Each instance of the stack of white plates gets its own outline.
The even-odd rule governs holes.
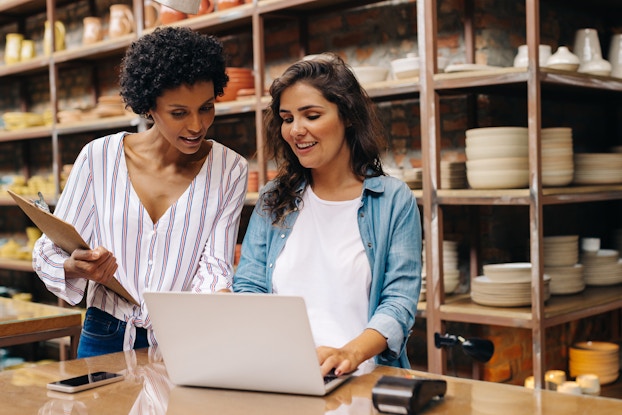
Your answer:
[[[619,258],[619,251],[610,249],[600,249],[599,251],[593,252],[582,252],[581,257],[581,262],[583,265],[583,272],[586,285],[601,286],[615,285],[622,282],[622,262]]]
[[[441,161],[440,169],[441,189],[462,189],[467,187],[466,170],[466,165],[464,161]]]
[[[591,341],[586,342],[580,342],[569,348],[569,370],[571,378],[583,374],[596,374],[599,378],[601,384],[608,384],[613,382],[618,378],[620,367],[619,346],[615,343]]]
[[[551,276],[550,291],[552,295],[558,295],[575,294],[584,290],[586,286],[583,274],[583,265],[579,263],[569,266],[545,267],[544,270],[545,274]]]
[[[457,242],[455,241],[443,240],[443,282],[445,294],[451,294],[458,288],[460,281],[460,273],[458,267],[458,263]],[[422,288],[420,297],[420,301],[424,301],[427,290],[426,285],[426,272],[425,249],[425,241],[423,241],[423,247],[424,251],[422,263]]]
[[[407,183],[410,189],[422,189],[422,168],[411,168],[409,169],[403,169],[402,174],[402,180]]]
[[[476,277],[472,282],[471,287],[471,298],[473,302],[483,305],[490,306],[510,307],[525,306],[531,305],[531,263],[526,263],[519,262],[515,263],[508,263],[484,265],[484,275]],[[550,299],[550,276],[544,274],[544,301]]]
[[[613,184],[622,183],[622,153],[578,153],[574,155],[574,183],[579,184]]]
[[[466,130],[466,144],[465,151],[467,158],[466,165],[468,185],[475,189],[496,189],[519,188],[527,187],[529,180],[528,145],[528,137],[527,128],[521,127],[491,127]]]
[[[585,282],[583,276],[583,266],[579,263],[579,239],[578,235],[563,235],[561,236],[548,236],[543,238],[544,264],[544,274],[551,276],[550,289],[552,295],[574,294],[585,290]]]
[[[571,128],[560,127],[558,128],[545,128],[541,130],[542,181],[543,186],[565,186],[572,182],[574,174],[573,149],[572,132]]]
[[[544,267],[572,266],[579,262],[579,235],[560,235],[558,236],[547,236],[543,238]]]

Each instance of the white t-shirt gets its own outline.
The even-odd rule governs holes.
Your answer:
[[[305,300],[316,346],[341,347],[354,338],[362,333],[368,321],[369,294],[371,279],[371,269],[362,241],[357,221],[357,212],[361,202],[359,198],[347,201],[325,201],[318,198],[308,186],[304,193],[302,208],[283,250],[277,258],[273,275],[273,291],[278,294],[302,296]]]

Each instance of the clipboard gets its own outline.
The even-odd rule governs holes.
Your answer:
[[[67,222],[39,207],[34,203],[7,189],[7,191],[17,204],[39,229],[57,245],[66,252],[70,253],[77,249],[91,249],[74,227],[74,226]],[[105,286],[135,305],[140,305],[114,277]]]

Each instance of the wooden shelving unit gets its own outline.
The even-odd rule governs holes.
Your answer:
[[[437,74],[433,64],[436,60],[437,24],[437,1],[417,2],[420,53],[423,67],[420,83],[422,137],[424,160],[423,205],[427,268],[427,303],[420,305],[420,312],[427,320],[427,343],[432,346],[434,332],[442,332],[444,323],[450,321],[524,328],[531,329],[533,342],[533,371],[538,388],[542,386],[543,374],[546,368],[545,333],[549,327],[621,308],[621,287],[591,287],[579,294],[565,297],[554,296],[545,303],[543,297],[543,250],[544,206],[618,200],[622,199],[622,185],[574,186],[560,188],[542,188],[540,133],[542,122],[542,91],[557,90],[588,91],[595,94],[621,94],[622,80],[609,77],[597,76],[541,68],[538,62],[537,50],[540,43],[540,7],[545,1],[525,0],[526,42],[529,46],[529,69],[508,68],[464,73]],[[529,139],[530,185],[527,189],[481,191],[475,190],[444,190],[439,188],[440,178],[440,123],[439,100],[441,96],[458,93],[474,93],[508,89],[526,97]],[[443,207],[450,205],[488,205],[525,206],[529,212],[530,258],[532,265],[532,307],[506,308],[481,306],[472,302],[468,295],[446,297],[443,291],[442,247],[443,235]],[[443,351],[428,346],[428,371],[439,373],[445,371]],[[473,42],[473,15],[464,13],[465,39]],[[621,10],[615,2],[601,1],[600,5],[604,9]],[[467,45],[467,59],[473,62],[474,45]],[[465,10],[473,12],[473,1],[467,1]],[[564,7],[564,3],[557,2],[559,7]]]

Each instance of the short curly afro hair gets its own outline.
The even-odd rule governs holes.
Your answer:
[[[188,28],[178,27],[163,27],[143,36],[132,43],[127,50],[122,62],[120,76],[120,93],[127,107],[137,114],[144,115],[156,107],[156,100],[167,90],[174,89],[182,85],[193,85],[198,82],[213,81],[215,96],[221,96],[229,79],[226,73],[226,61],[222,44],[216,37],[198,33]]]

